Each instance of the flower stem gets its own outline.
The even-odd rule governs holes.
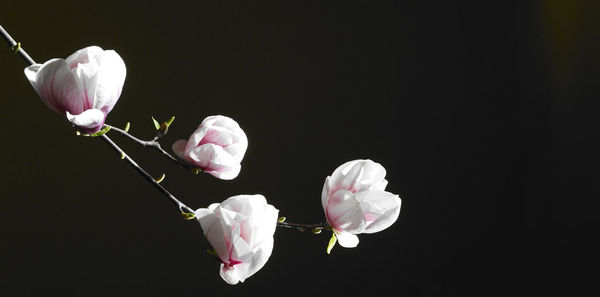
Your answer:
[[[142,168],[132,159],[117,145],[105,134],[100,136],[113,150],[121,155],[123,159],[127,160],[128,164],[133,168],[141,175],[158,190],[163,194],[173,203],[177,206],[182,213],[194,213],[194,210],[189,207],[180,201],[168,191],[158,183],[155,179]]]
[[[20,43],[16,42],[4,28],[0,25],[0,34],[7,43],[10,48],[20,56],[30,65],[36,64],[35,63],[35,62],[20,45]]]
[[[277,222],[277,227],[292,229],[302,232],[307,231],[324,230],[328,230],[331,228],[327,223],[307,224],[291,223],[287,222],[283,221],[285,222]]]
[[[170,160],[178,166],[184,169],[189,171],[193,171],[196,167],[190,165],[186,163],[180,161],[167,152],[163,149],[158,141],[157,142],[158,137],[156,137],[152,140],[146,141],[138,138],[132,135],[126,131],[122,129],[110,125],[104,124],[107,126],[111,127],[111,131],[115,131],[128,138],[134,142],[144,147],[149,147],[159,152],[168,159]]]

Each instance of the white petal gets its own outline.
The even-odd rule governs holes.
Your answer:
[[[237,284],[240,280],[240,277],[237,270],[233,267],[226,267],[222,262],[220,269],[220,274],[221,276],[228,284],[233,285]]]
[[[330,176],[326,177],[322,191],[321,200],[323,209],[326,210],[329,197],[329,182]]]
[[[208,130],[209,129],[201,124],[191,135],[189,138],[185,148],[185,152],[187,153],[191,151],[197,147],[202,140],[206,134]]]
[[[271,235],[254,253],[252,259],[249,264],[246,268],[245,272],[244,279],[249,277],[256,273],[258,270],[262,269],[268,260],[272,252],[274,240]]]
[[[359,242],[358,236],[354,234],[347,232],[336,232],[336,235],[338,243],[342,246],[346,248],[353,248],[357,246]]]
[[[236,178],[239,174],[241,170],[241,166],[242,165],[238,164],[237,165],[230,168],[226,170],[217,171],[215,170],[206,170],[205,172],[219,179],[224,180],[231,180]]]
[[[226,243],[226,239],[224,230],[221,225],[221,221],[214,211],[206,208],[201,208],[195,211],[196,218],[199,222],[207,239],[216,252],[219,256],[222,261],[228,260],[229,256],[229,249]]]
[[[195,148],[186,154],[192,161],[193,159],[194,164],[202,168],[207,171],[216,171],[223,172],[231,170],[234,167],[240,164],[234,160],[234,158],[221,147],[213,144],[208,143]]]
[[[354,190],[355,184],[359,182],[360,177],[362,176],[363,170],[360,162],[356,161],[344,167],[344,170],[342,170],[342,174],[338,176],[338,182],[337,184],[339,188],[351,191]]]
[[[250,217],[249,223],[249,227],[253,230],[251,237],[249,238],[249,242],[254,251],[257,248],[261,248],[271,240],[272,240],[276,228],[279,211],[272,205],[267,204],[262,207],[261,211]]]
[[[371,160],[361,160],[359,163],[362,168],[362,175],[359,181],[355,186],[356,190],[358,191],[370,188],[372,186],[379,188],[383,187],[382,191],[387,184],[387,181],[384,182],[384,178],[386,174],[386,170],[382,165]]]
[[[378,188],[385,187],[385,184],[382,184],[386,173],[385,169],[379,164],[370,160],[359,160],[361,159],[347,162],[337,168],[331,176],[330,187],[330,191],[336,191],[340,189],[348,190],[353,192],[365,190],[373,186]]]
[[[401,206],[401,199],[396,195],[389,192],[378,190],[371,190],[367,191],[361,192],[356,195],[358,201],[367,221],[367,225],[363,233],[374,233],[385,229],[392,225],[398,218]]]
[[[263,195],[258,194],[254,195],[239,195],[233,196],[227,199],[220,204],[224,208],[250,216],[253,215],[264,208],[267,204],[266,198]]]
[[[68,120],[76,126],[86,129],[95,129],[103,125],[105,119],[105,115],[102,111],[95,109],[89,109],[77,115],[73,115],[67,111],[66,114]]]
[[[126,68],[124,63],[120,56],[114,51],[108,50],[97,56],[99,65],[95,79],[96,86],[94,96],[94,108],[102,110],[106,113],[110,112],[120,96],[126,75]]]
[[[236,162],[241,162],[244,156],[248,146],[248,144],[247,139],[246,141],[235,143],[231,145],[224,147],[224,150],[228,152],[233,157]]]
[[[72,69],[76,68],[78,64],[84,64],[89,63],[92,58],[96,56],[102,53],[103,49],[97,46],[91,46],[84,48],[77,51],[65,59],[70,68]]]

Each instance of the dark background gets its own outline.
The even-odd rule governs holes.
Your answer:
[[[176,167],[151,150],[143,149],[115,134],[111,137],[153,175],[167,174],[163,185],[195,209],[237,194],[261,193],[292,222],[316,223],[325,220],[319,200],[323,181],[337,166],[351,159],[370,158],[386,166],[390,192],[399,194],[404,204],[398,221],[384,232],[360,236],[360,245],[352,250],[336,246],[330,256],[324,253],[329,236],[277,229],[273,254],[265,267],[241,285],[229,286],[218,276],[218,263],[205,252],[207,244],[198,225],[181,219],[170,203],[123,162],[100,140],[76,136],[66,119],[46,109],[23,75],[24,62],[6,48],[0,59],[0,107],[2,174],[0,185],[0,296],[347,296],[539,296],[549,293],[594,295],[598,281],[598,125],[600,6],[598,1],[417,1],[410,3],[403,1],[278,1],[255,4],[214,1],[164,1],[160,2],[4,1],[0,11],[0,22],[39,63],[91,45],[118,50],[129,71],[121,98],[106,122],[119,126],[132,122],[131,133],[146,140],[154,136],[150,115],[164,120],[174,114],[177,118],[162,143],[167,147],[177,139],[187,138],[206,115],[223,114],[235,118],[247,133],[250,143],[239,178],[223,182],[206,174],[192,175]]]

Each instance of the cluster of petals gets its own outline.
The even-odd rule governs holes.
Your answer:
[[[90,46],[74,53],[66,59],[52,59],[42,64],[33,64],[24,70],[26,76],[37,93],[48,107],[61,115],[65,115],[70,122],[86,133],[94,133],[101,129],[107,115],[113,108],[120,96],[126,75],[126,67],[120,56],[114,50],[104,50],[97,46]]]
[[[271,254],[273,246],[273,239],[278,217],[278,210],[267,202],[263,195],[240,195],[231,197],[220,203],[211,204],[208,208],[199,208],[195,214],[201,226],[206,237],[221,261],[220,272],[221,277],[229,284],[236,284],[251,276],[264,266]]]
[[[396,221],[400,211],[401,201],[398,195],[385,191],[387,184],[385,178],[386,172],[383,166],[370,160],[354,160],[346,163],[337,168],[332,175],[326,178],[322,192],[322,204],[328,222],[335,234],[340,245],[346,247],[355,247],[359,241],[356,234],[377,232],[386,229]]]
[[[241,162],[248,146],[248,141],[246,135],[235,120],[225,116],[218,115],[207,117],[191,135],[187,141],[183,140],[179,140],[174,143],[172,148],[176,155],[182,159],[208,173],[220,179],[229,180],[238,176],[241,168]]]

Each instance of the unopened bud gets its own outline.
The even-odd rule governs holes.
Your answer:
[[[195,218],[195,214],[194,213],[190,213],[182,212],[181,214],[184,219],[186,220],[190,220]]]

